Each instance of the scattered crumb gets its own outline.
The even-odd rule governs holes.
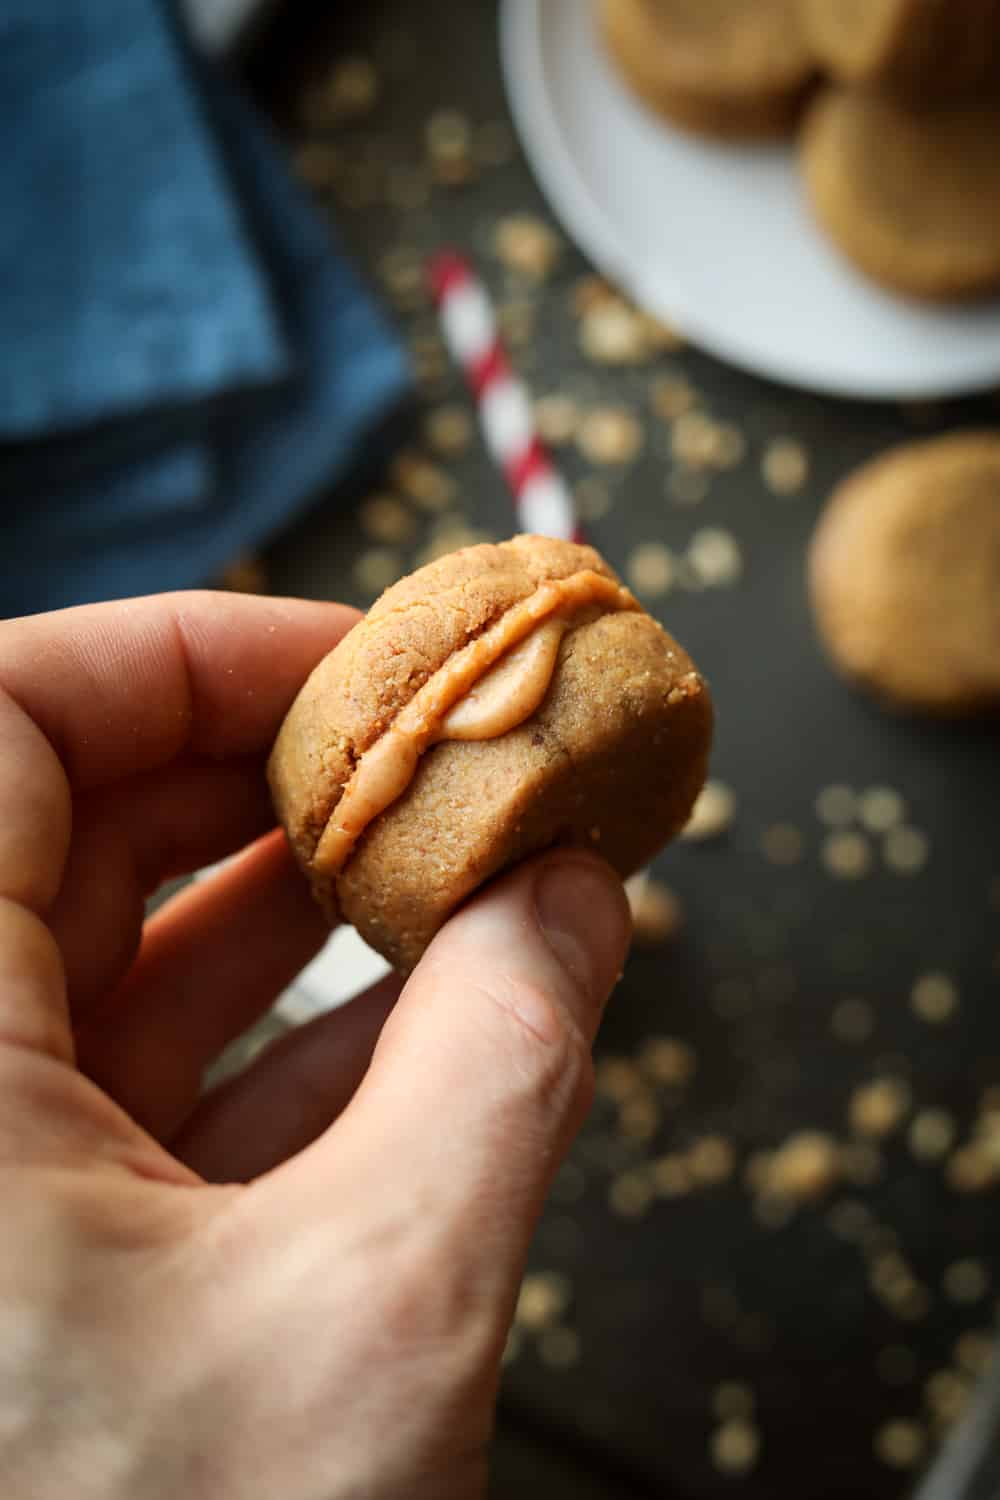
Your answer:
[[[638,1066],[627,1059],[620,1057],[605,1057],[598,1060],[595,1067],[595,1086],[598,1094],[615,1102],[620,1103],[644,1089],[643,1080]]]
[[[353,569],[354,582],[365,594],[374,596],[380,594],[398,580],[403,575],[403,560],[399,553],[387,548],[366,549],[356,560]]]
[[[930,1024],[940,1024],[953,1018],[959,1002],[957,985],[947,974],[940,972],[929,972],[917,980],[911,993],[912,1008],[921,1019]]]
[[[637,594],[648,597],[660,597],[668,592],[673,583],[675,568],[673,556],[667,547],[658,542],[642,543],[632,551],[627,561],[626,574],[629,584]]]
[[[687,1165],[692,1179],[698,1185],[716,1185],[728,1179],[734,1171],[736,1159],[735,1152],[731,1144],[725,1137],[718,1135],[708,1135],[696,1141],[686,1152]]]
[[[858,811],[861,823],[871,834],[884,834],[902,823],[906,815],[906,804],[898,792],[888,787],[873,787],[863,792],[858,800]]]
[[[823,840],[820,851],[820,859],[828,874],[837,879],[854,880],[863,878],[869,873],[872,862],[872,849],[865,834],[851,830],[838,830],[827,835]]]
[[[340,172],[341,162],[339,149],[324,141],[308,141],[296,149],[293,159],[295,169],[300,178],[309,186],[315,189],[327,189],[335,183]]]
[[[731,533],[720,528],[705,528],[695,533],[688,548],[687,557],[696,574],[705,585],[711,587],[727,586],[736,583],[742,574],[742,554],[738,543]]]
[[[682,905],[673,891],[659,881],[651,879],[645,881],[636,895],[632,908],[634,939],[639,946],[658,946],[675,937],[683,927],[684,917]]]
[[[405,505],[394,496],[387,494],[375,494],[364,501],[359,509],[362,528],[369,537],[378,542],[389,544],[404,543],[411,539],[416,529],[415,518]]]
[[[955,1363],[960,1369],[973,1376],[978,1376],[984,1373],[992,1362],[995,1348],[994,1338],[990,1332],[972,1330],[962,1334],[956,1342],[953,1353]]]
[[[880,1139],[890,1134],[899,1126],[910,1107],[910,1090],[908,1085],[899,1078],[885,1077],[873,1081],[856,1089],[849,1100],[849,1120],[852,1130],[860,1135]]]
[[[683,1196],[691,1191],[693,1184],[688,1161],[683,1155],[671,1153],[653,1161],[650,1168],[652,1182],[656,1193],[661,1197],[672,1198]]]
[[[696,1054],[689,1045],[675,1038],[667,1037],[650,1037],[643,1043],[638,1056],[638,1066],[645,1075],[655,1082],[670,1087],[678,1087],[687,1084],[695,1075],[697,1064]]]
[[[644,438],[643,429],[637,418],[624,407],[594,407],[581,419],[576,436],[577,443],[584,456],[592,462],[603,465],[619,465],[633,461],[642,449]]]
[[[806,450],[800,442],[791,438],[777,438],[768,443],[763,456],[762,471],[765,484],[775,494],[785,496],[796,494],[804,487],[809,475],[809,460]]]
[[[456,405],[443,405],[431,411],[425,420],[424,433],[428,447],[441,456],[454,457],[466,451],[472,442],[473,424],[471,417],[463,407]]]
[[[429,511],[441,511],[447,508],[456,496],[457,488],[455,481],[442,469],[415,451],[408,450],[397,457],[390,470],[391,478],[398,489],[422,508]]]
[[[946,1269],[942,1278],[942,1288],[949,1300],[963,1305],[977,1302],[987,1295],[990,1284],[989,1270],[982,1261],[970,1258],[954,1262]]]
[[[661,1122],[660,1108],[650,1093],[638,1093],[621,1103],[618,1124],[621,1134],[627,1139],[639,1142],[648,1142],[656,1133]]]
[[[890,1467],[898,1469],[910,1469],[917,1465],[924,1454],[926,1443],[924,1431],[917,1422],[906,1420],[895,1420],[887,1423],[877,1431],[874,1441],[875,1452],[881,1461]]]
[[[712,1463],[720,1472],[730,1474],[746,1474],[754,1468],[759,1458],[761,1444],[759,1430],[749,1421],[739,1418],[731,1418],[722,1423],[712,1434],[710,1442],[710,1452]]]
[[[581,351],[592,362],[605,365],[635,365],[647,361],[653,352],[643,320],[632,307],[620,298],[612,296],[594,303],[580,318],[578,334]]]
[[[970,1144],[955,1151],[947,1161],[946,1176],[949,1185],[956,1191],[962,1193],[975,1193],[985,1191],[993,1186],[997,1179],[997,1167],[989,1155],[977,1144]]]
[[[585,274],[575,282],[571,291],[570,302],[573,315],[580,318],[593,308],[609,300],[617,299],[617,294],[603,278],[595,274]]]
[[[576,401],[571,397],[557,392],[536,399],[533,410],[536,427],[543,441],[553,446],[561,446],[571,441],[576,433],[579,421],[579,411]]]
[[[697,394],[687,379],[678,375],[663,375],[653,380],[650,387],[650,399],[653,412],[664,421],[670,423],[693,409],[697,401]]]
[[[831,1136],[815,1131],[803,1131],[788,1138],[770,1157],[762,1188],[763,1194],[798,1203],[815,1201],[826,1194],[835,1184],[840,1174],[840,1153],[836,1142]]]
[[[925,1402],[937,1425],[946,1428],[955,1423],[964,1413],[971,1395],[972,1383],[963,1375],[947,1368],[936,1372],[927,1379],[924,1388]]]
[[[730,787],[720,781],[708,780],[695,802],[690,818],[680,834],[681,839],[693,842],[705,842],[721,837],[730,827],[735,817],[736,809],[736,798]]]
[[[515,1314],[515,1322],[518,1326],[535,1331],[558,1322],[569,1306],[572,1296],[572,1286],[567,1276],[556,1272],[531,1272],[526,1274],[521,1284]]]
[[[524,214],[515,214],[503,218],[497,223],[494,234],[494,246],[497,256],[507,268],[538,282],[545,280],[555,268],[562,250],[562,242],[550,226],[540,219]]]
[[[306,92],[304,100],[304,111],[307,122],[317,127],[325,127],[360,118],[371,112],[377,101],[379,90],[378,76],[372,62],[361,56],[349,56],[339,60],[324,80],[311,86]]]
[[[853,790],[848,785],[832,784],[823,788],[817,796],[815,807],[817,816],[821,822],[833,827],[846,826],[855,820],[858,810],[858,800]]]
[[[910,875],[919,873],[927,863],[930,847],[928,836],[920,830],[906,825],[891,829],[886,835],[883,846],[883,856],[886,864],[894,873]]]
[[[378,265],[378,274],[390,295],[403,311],[413,311],[426,304],[427,294],[423,262],[418,251],[400,246],[383,256]]]
[[[543,1363],[553,1369],[568,1369],[578,1362],[580,1355],[580,1340],[576,1331],[567,1327],[552,1327],[543,1331],[538,1341],[538,1354]]]
[[[623,1173],[612,1181],[609,1193],[609,1200],[612,1211],[620,1217],[629,1218],[638,1218],[644,1215],[653,1197],[653,1189],[647,1170],[634,1169]]]
[[[803,838],[801,832],[794,824],[779,823],[769,826],[761,836],[761,845],[762,851],[769,862],[781,866],[790,866],[799,862],[803,852]]]
[[[850,997],[838,1002],[831,1016],[831,1031],[838,1041],[853,1045],[860,1045],[869,1039],[874,1029],[875,1017],[871,1006],[864,999]]]
[[[951,1115],[940,1109],[927,1109],[919,1112],[912,1120],[908,1134],[908,1144],[913,1155],[921,1161],[933,1161],[945,1157],[952,1146],[957,1132],[956,1123]]]

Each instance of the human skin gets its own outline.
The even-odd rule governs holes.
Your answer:
[[[566,852],[531,862],[487,889],[447,924],[401,991],[394,980],[288,1036],[213,1096],[200,1091],[204,1067],[260,1014],[322,943],[328,931],[272,822],[263,759],[300,683],[357,618],[337,605],[183,593],[66,611],[0,625],[0,1484],[19,1500],[240,1500],[280,1494],[284,1500],[463,1500],[483,1494],[499,1364],[533,1227],[549,1183],[590,1101],[590,1045],[628,944],[629,916],[619,881],[593,856]],[[214,879],[189,887],[143,926],[145,897],[165,879],[239,851]]]

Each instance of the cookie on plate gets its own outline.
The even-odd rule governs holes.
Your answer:
[[[806,37],[821,67],[841,82],[868,86],[920,103],[963,100],[997,77],[1000,60],[1000,0],[803,0],[802,11]]]
[[[845,676],[900,707],[947,715],[969,714],[1000,708],[1000,432],[972,432],[903,445],[859,469],[836,490],[820,520],[811,545],[809,563],[811,597],[818,626],[833,663]]]
[[[287,715],[269,761],[269,778],[277,811],[313,891],[332,921],[341,914],[398,969],[408,972],[450,913],[482,883],[526,855],[560,844],[588,845],[625,876],[646,862],[684,824],[705,776],[713,720],[709,692],[688,656],[640,606],[597,553],[588,547],[524,535],[504,544],[468,547],[436,561],[394,585],[313,672]]]
[[[601,22],[607,48],[629,88],[670,121],[692,130],[722,137],[764,135],[786,131],[792,123],[814,66],[801,27],[798,0],[657,0],[601,0]]]
[[[833,89],[818,97],[808,112],[802,138],[802,166],[815,216],[837,246],[861,270],[895,292],[929,300],[964,300],[1000,289],[1000,103],[943,108],[920,116],[889,99],[858,91]]]

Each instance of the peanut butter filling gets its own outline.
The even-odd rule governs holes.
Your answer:
[[[541,705],[554,671],[561,641],[574,613],[597,604],[609,611],[632,611],[641,608],[631,593],[613,581],[589,569],[566,578],[542,583],[532,595],[512,606],[478,638],[451,655],[414,696],[379,739],[361,756],[321,836],[314,855],[314,869],[330,877],[342,870],[367,826],[405,792],[417,770],[420,756],[434,744],[447,740],[480,740],[496,738],[521,725]]]

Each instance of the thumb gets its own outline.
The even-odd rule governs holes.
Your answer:
[[[314,1203],[324,1177],[344,1188],[344,1173],[370,1188],[374,1171],[394,1226],[412,1221],[427,1274],[479,1289],[502,1319],[509,1315],[530,1237],[555,1170],[589,1107],[592,1093],[591,1048],[606,1000],[622,967],[632,926],[622,884],[608,866],[589,854],[565,851],[534,861],[488,887],[446,924],[414,971],[383,1030],[364,1081],[344,1114],[325,1136],[286,1166]]]

